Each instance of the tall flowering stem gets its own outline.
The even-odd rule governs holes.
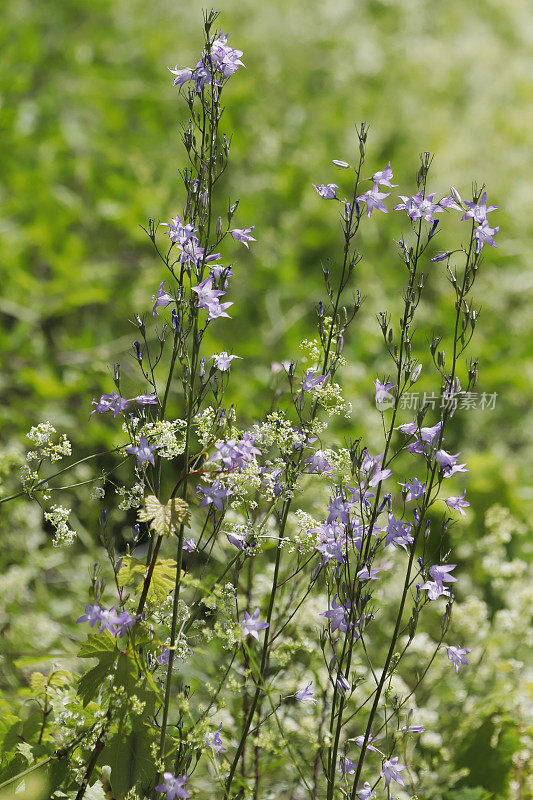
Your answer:
[[[372,800],[379,784],[404,786],[414,766],[399,763],[398,739],[423,731],[405,707],[442,649],[455,673],[467,666],[470,648],[446,642],[454,601],[455,565],[441,548],[454,513],[466,514],[466,491],[440,496],[449,479],[469,469],[444,447],[457,405],[477,383],[477,362],[472,360],[462,376],[460,362],[479,319],[470,297],[485,246],[496,247],[484,186],[464,203],[456,189],[438,201],[429,188],[431,155],[422,154],[415,193],[388,200],[396,187],[391,162],[368,175],[367,125],[356,127],[354,164],[335,158],[338,183],[314,184],[316,202],[340,210],[341,238],[339,253],[322,264],[324,294],[317,303],[316,336],[301,343],[302,356],[273,366],[272,401],[262,417],[241,423],[225,395],[232,372],[244,363],[228,344],[217,354],[206,350],[206,331],[232,317],[231,284],[237,261],[227,267],[221,250],[254,246],[256,230],[247,219],[232,228],[239,202],[228,201],[224,219],[217,185],[228,164],[229,138],[219,131],[224,86],[243,65],[241,51],[229,46],[227,34],[215,30],[216,12],[204,15],[204,46],[196,66],[171,68],[175,87],[191,113],[182,137],[189,165],[181,173],[185,197],[179,214],[168,222],[145,227],[163,271],[155,280],[150,313],[135,315],[136,337],[131,349],[139,369],[139,383],[128,392],[118,364],[114,368],[114,390],[94,400],[90,416],[103,415],[117,425],[116,466],[99,478],[93,498],[101,500],[112,486],[121,497],[118,509],[99,511],[99,538],[109,563],[92,568],[90,598],[76,622],[90,627],[78,655],[92,662],[78,680],[69,677],[75,724],[66,727],[50,677],[37,699],[41,714],[36,746],[46,747],[59,727],[62,737],[61,757],[68,754],[73,766],[60,789],[81,800],[89,788],[115,796],[186,797],[219,796],[227,800],[262,797],[262,777],[274,764],[281,777],[273,792],[305,791],[311,798]],[[397,329],[388,310],[377,315],[385,349],[391,360],[390,373],[367,381],[383,431],[383,452],[372,456],[362,437],[369,420],[354,418],[336,377],[348,360],[351,327],[363,304],[354,280],[365,249],[364,229],[392,211],[409,232],[398,241],[405,286]],[[70,454],[70,444],[47,422],[28,433],[34,448],[22,473],[22,490],[0,501],[26,496],[46,501],[56,479],[71,467],[46,474],[47,464]],[[455,313],[447,352],[436,335],[423,358],[415,347],[415,319],[427,283],[445,271],[453,290]],[[440,608],[441,633],[421,660],[406,697],[392,696],[394,673],[407,667],[407,654],[424,618]],[[456,213],[469,242],[432,256],[441,220]],[[421,376],[428,388],[432,371],[439,387],[409,421],[401,420],[411,389]],[[59,546],[76,536],[68,525],[69,510],[55,503],[44,511]],[[118,544],[109,518],[118,511],[131,512],[133,528],[125,549]],[[350,418],[352,440],[328,447],[328,419]],[[304,704],[316,725],[311,733],[297,722]],[[436,533],[435,511],[442,499],[444,512]],[[117,471],[129,472],[118,484]]]

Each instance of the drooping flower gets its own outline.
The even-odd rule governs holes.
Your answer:
[[[370,571],[367,565],[357,572],[357,577],[360,581],[373,580],[379,580],[378,574],[383,570],[380,568],[376,568],[370,567]]]
[[[367,215],[370,219],[374,208],[384,213],[389,213],[383,202],[391,193],[384,193],[379,191],[377,183],[373,183],[372,189],[357,197],[357,201],[365,203]]]
[[[439,465],[443,468],[444,477],[450,477],[457,472],[465,472],[469,471],[465,464],[457,464],[458,457],[461,453],[459,452],[455,455],[447,453],[445,450],[439,449],[435,454],[435,459]]]
[[[152,300],[154,301],[153,312],[154,318],[157,314],[158,307],[165,307],[175,300],[164,288],[166,281],[167,280],[163,280],[160,284],[158,289],[157,294],[152,296]]]
[[[257,241],[251,234],[255,227],[255,226],[246,227],[241,229],[238,228],[234,229],[230,232],[232,237],[243,244],[249,249],[249,242],[253,242]]]
[[[143,395],[139,395],[133,398],[131,402],[134,402],[141,406],[148,405],[158,405],[159,401],[157,394],[153,393],[151,394]]]
[[[115,626],[120,623],[119,615],[115,612],[115,607],[108,609],[97,604],[92,605],[84,605],[85,614],[81,616],[77,619],[77,623],[89,621],[91,628],[100,623],[100,634],[107,630],[115,637],[116,631]]]
[[[215,443],[215,447],[216,453],[208,460],[211,462],[221,461],[226,470],[231,470],[243,465],[243,461],[242,454],[238,448],[236,439],[231,439],[226,442],[219,442]]]
[[[77,623],[89,622],[91,628],[100,623],[100,615],[103,609],[97,602],[93,605],[87,604],[84,605],[84,609],[85,613],[76,620]]]
[[[217,731],[206,734],[204,738],[205,744],[209,747],[218,755],[226,750],[221,739],[220,732],[222,729],[222,722],[216,730]]]
[[[295,699],[300,702],[310,702],[316,705],[318,701],[314,698],[313,691],[310,687],[312,686],[312,681],[303,688],[297,691],[294,695]]]
[[[466,494],[466,488],[461,496],[453,496],[446,499],[445,501],[448,507],[459,512],[462,516],[466,516],[465,508],[470,506],[470,503],[464,499]]]
[[[357,795],[360,800],[372,800],[377,796],[372,790],[370,783],[366,781],[361,789],[357,791]]]
[[[141,467],[143,463],[147,461],[155,466],[154,452],[161,447],[158,445],[149,445],[143,433],[141,434],[139,444],[138,446],[131,446],[126,448],[126,452],[136,455],[139,467]]]
[[[345,695],[351,688],[349,683],[344,674],[340,673],[337,678],[336,683],[340,691]]]
[[[338,771],[341,773],[342,777],[346,777],[346,775],[351,775],[356,773],[357,763],[353,761],[347,757],[340,757],[339,767]]]
[[[452,564],[446,565],[434,565],[430,567],[429,572],[430,576],[440,585],[446,583],[457,582],[457,578],[456,578],[450,574],[456,567],[458,565]]]
[[[317,529],[311,529],[310,532],[314,530],[319,533],[319,538],[315,549],[322,553],[323,559],[322,564],[324,565],[332,559],[336,560],[341,564],[345,563],[343,551],[346,541],[346,537],[342,526],[335,523],[324,523]]]
[[[223,371],[228,371],[230,367],[231,361],[234,359],[242,359],[242,357],[235,355],[229,355],[226,351],[222,351],[220,354],[216,354],[211,356],[208,360],[213,360],[218,370]]]
[[[320,613],[320,614],[331,621],[331,628],[332,632],[338,629],[342,632],[346,632],[348,625],[346,618],[348,608],[350,606],[349,602],[346,607],[336,602],[337,599],[337,595],[335,595],[332,602],[332,609]]]
[[[95,407],[89,416],[89,421],[94,413],[106,413],[109,411],[113,411],[113,415],[116,419],[117,415],[128,408],[129,401],[119,396],[115,391],[110,394],[103,394],[98,401],[94,400],[91,402]]]
[[[331,183],[326,185],[317,185],[313,183],[313,185],[320,196],[325,199],[332,199],[336,198],[336,191],[340,188],[335,184]]]
[[[389,760],[384,760],[382,766],[381,775],[385,780],[385,787],[389,786],[391,780],[395,781],[403,787],[405,785],[400,772],[404,770],[407,766],[398,764],[398,757],[394,757]]]
[[[476,252],[480,252],[486,243],[487,244],[492,247],[497,247],[493,237],[499,232],[499,226],[492,228],[489,225],[487,220],[485,220],[475,229],[476,245]]]
[[[399,484],[408,490],[405,500],[409,503],[411,500],[418,499],[424,495],[426,490],[426,483],[422,484],[420,482],[415,476],[406,483],[399,482]]]
[[[179,69],[176,65],[175,69],[167,68],[175,77],[173,84],[173,86],[179,86],[180,93],[184,84],[192,80],[193,74],[193,70],[187,67]]]
[[[394,404],[394,399],[389,391],[394,388],[394,384],[391,382],[381,383],[378,377],[374,382],[375,386],[375,401],[379,410],[384,410],[393,406]]]
[[[317,375],[314,369],[310,369],[304,373],[302,381],[302,392],[308,392],[320,385],[327,379],[327,375]]]
[[[260,610],[258,606],[251,616],[246,610],[245,613],[245,618],[242,622],[242,628],[244,636],[250,635],[252,636],[259,641],[258,632],[269,627],[269,623],[260,621]]]
[[[196,543],[194,539],[190,538],[184,538],[183,543],[183,549],[187,551],[188,552],[194,552],[196,549]]]
[[[393,178],[393,171],[390,165],[390,159],[389,161],[384,169],[373,174],[372,178],[374,184],[386,186],[390,188],[394,188],[397,187],[390,182]]]
[[[332,471],[332,467],[327,458],[323,450],[317,450],[313,455],[304,460],[304,463],[309,463],[309,472],[312,473],[316,472],[321,473],[329,473]]]
[[[453,195],[451,195],[441,199],[439,202],[440,207],[446,210],[453,210],[460,211],[462,210],[460,206],[456,201]],[[431,259],[432,261],[435,259]]]
[[[380,737],[378,736],[372,737],[372,729],[370,735],[367,742],[366,749],[370,751],[379,752],[372,744],[377,741]],[[364,742],[365,736],[362,735],[355,737],[354,741],[361,749]]]
[[[330,497],[330,501],[328,507],[328,512],[327,523],[329,524],[338,519],[343,524],[347,525],[349,520],[348,516],[351,505],[343,496],[338,496],[334,498]]]
[[[136,616],[132,617],[130,613],[126,609],[117,614],[117,621],[115,631],[115,635],[120,638],[124,637],[127,633],[133,626],[139,617]]]
[[[458,673],[460,665],[468,665],[469,663],[466,658],[465,655],[471,652],[471,648],[460,648],[457,646],[449,646],[447,650],[448,657],[452,662],[454,666],[456,673]]]
[[[375,487],[382,481],[389,477],[392,473],[390,468],[382,469],[381,464],[384,453],[381,453],[374,457],[371,457],[369,453],[365,450],[361,465],[361,470],[365,477],[365,483],[370,487]]]
[[[407,545],[413,543],[413,538],[410,532],[412,527],[411,523],[406,523],[401,520],[397,520],[392,512],[388,516],[388,525],[386,529],[387,533],[385,540],[385,546],[393,545],[393,547],[400,546],[407,552]]]
[[[232,302],[220,303],[219,298],[226,293],[222,290],[213,288],[213,277],[210,275],[196,286],[191,288],[197,295],[197,301],[198,307],[208,311],[208,321],[221,316],[229,317],[225,310],[233,304]]]
[[[177,798],[189,798],[190,794],[183,788],[188,779],[187,775],[179,777],[175,777],[171,772],[164,772],[163,775],[164,783],[154,787],[157,792],[166,794],[166,800],[174,800]]]

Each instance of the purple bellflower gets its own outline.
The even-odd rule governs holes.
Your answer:
[[[448,657],[453,663],[456,673],[458,673],[460,665],[468,665],[469,663],[465,657],[470,651],[471,653],[471,648],[460,648],[456,646],[450,646],[447,650]]]
[[[332,467],[326,457],[325,453],[321,450],[317,450],[313,455],[304,460],[304,463],[309,463],[309,473],[331,473]]]
[[[389,760],[384,760],[382,766],[381,775],[385,780],[385,787],[389,786],[391,780],[395,781],[402,786],[405,785],[400,772],[407,767],[404,765],[398,764],[398,757],[394,757]]]
[[[499,230],[499,226],[492,228],[489,225],[487,220],[485,220],[475,229],[476,243],[476,252],[480,252],[486,243],[487,244],[492,247],[497,247],[493,237]]]
[[[390,165],[390,160],[384,169],[373,174],[372,178],[375,185],[379,185],[386,186],[390,188],[394,188],[398,185],[394,185],[390,182],[393,178],[393,171]]]
[[[269,623],[260,621],[259,617],[260,615],[260,611],[257,607],[252,616],[245,610],[245,618],[242,622],[242,628],[244,636],[250,635],[252,636],[259,641],[258,632],[269,627]]]
[[[470,201],[465,201],[468,210],[465,213],[461,219],[462,222],[471,218],[477,223],[480,224],[487,221],[487,214],[490,212],[499,208],[499,206],[487,206],[487,193],[484,191],[477,203]]]
[[[347,757],[340,757],[339,768],[338,770],[341,774],[344,779],[348,775],[355,774],[357,766],[357,762],[353,762],[352,760]]]
[[[168,228],[168,234],[172,242],[182,246],[195,237],[196,230],[193,224],[191,223],[184,224],[178,214],[175,218],[171,219],[171,223],[161,223],[161,225]]]
[[[154,301],[153,312],[152,311],[154,318],[157,314],[158,307],[166,307],[175,300],[164,288],[166,281],[167,280],[163,280],[160,284],[158,289],[157,294],[152,296],[152,300]]]
[[[166,800],[176,800],[176,798],[189,798],[190,794],[183,788],[188,779],[187,775],[179,777],[175,777],[171,772],[164,772],[163,775],[164,783],[155,787],[155,790],[160,793],[165,793],[166,797]]]
[[[372,189],[357,197],[357,201],[366,203],[366,210],[368,218],[370,218],[374,209],[374,208],[384,213],[389,213],[383,202],[391,193],[384,193],[379,191],[377,183],[373,183]]]
[[[295,699],[300,702],[310,702],[316,705],[317,701],[313,695],[313,691],[310,687],[312,686],[312,681],[303,688],[297,691],[294,695]]]
[[[445,501],[448,507],[459,512],[462,516],[466,516],[464,509],[470,506],[470,503],[464,499],[466,494],[466,488],[461,496],[455,496],[447,498]]]
[[[407,545],[413,543],[413,538],[410,532],[412,527],[410,523],[405,523],[401,520],[397,520],[393,513],[389,513],[388,518],[387,534],[385,538],[385,546],[393,545],[393,547],[400,546],[407,552]]]
[[[367,780],[361,789],[357,791],[357,795],[360,800],[374,800],[376,794],[372,790],[371,785]]]
[[[111,410],[115,419],[118,415],[118,414],[127,409],[129,401],[119,396],[115,391],[110,394],[103,394],[98,401],[94,400],[92,402],[95,407],[89,416],[89,421],[94,413],[106,413]]]
[[[337,604],[337,595],[335,595],[332,602],[332,608],[319,614],[332,621],[331,622],[331,628],[332,632],[338,629],[342,632],[346,632],[348,625],[346,618],[347,609],[349,608],[349,603],[346,608],[342,604]]]
[[[230,367],[231,361],[234,359],[242,359],[242,357],[235,355],[229,355],[226,351],[222,351],[220,354],[216,354],[210,357],[208,360],[214,360],[216,368],[220,371],[228,371]]]
[[[141,436],[138,446],[131,446],[126,448],[126,452],[136,455],[139,467],[141,467],[144,462],[148,461],[153,466],[155,466],[154,452],[161,447],[158,445],[149,445],[143,433]]]
[[[335,184],[331,183],[326,185],[317,185],[313,183],[313,185],[320,196],[325,199],[336,199],[336,191],[340,188]]]
[[[346,538],[343,527],[336,523],[324,523],[317,529],[311,529],[320,534],[316,548],[323,555],[322,565],[326,565],[333,558],[341,564],[346,563],[342,552],[346,542]]]
[[[203,494],[203,498],[200,503],[200,507],[204,507],[208,505],[213,504],[218,510],[222,511],[224,510],[223,503],[233,492],[231,489],[227,489],[219,483],[219,479],[216,479],[213,484],[206,486],[197,486],[197,492]]]
[[[383,570],[380,568],[375,568],[371,567],[370,569],[366,566],[357,572],[357,577],[359,581],[374,580],[379,580],[378,574]]]
[[[422,484],[420,482],[415,476],[406,483],[399,482],[399,484],[409,491],[408,492],[405,499],[407,503],[413,500],[418,499],[424,495],[426,490],[426,483]]]
[[[215,732],[212,732],[205,735],[204,739],[206,746],[211,747],[212,750],[218,755],[226,750],[221,739],[220,732],[222,729],[222,722],[218,727]]]
[[[403,202],[395,206],[393,210],[405,210],[412,221],[422,218],[431,223],[434,221],[433,216],[436,213],[442,213],[443,209],[439,205],[432,202],[436,193],[432,193],[424,197],[421,189],[416,195],[410,196],[399,196]]]
[[[249,242],[253,242],[257,241],[251,234],[255,227],[255,224],[254,226],[242,228],[242,229],[237,228],[232,230],[231,233],[232,238],[242,243],[249,249]]]

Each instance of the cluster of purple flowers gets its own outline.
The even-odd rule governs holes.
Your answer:
[[[112,393],[102,395],[99,400],[92,400],[95,407],[89,416],[89,420],[95,413],[105,413],[112,411],[115,418],[124,411],[127,410],[130,404],[135,403],[140,406],[151,405],[157,405],[159,401],[156,394],[140,395],[130,399],[123,398],[114,391]]]
[[[401,202],[394,206],[394,210],[405,211],[412,221],[423,219],[433,225],[431,236],[435,232],[438,222],[434,217],[446,210],[462,211],[460,198],[456,190],[452,188],[452,194],[434,203],[435,193],[425,194],[424,188],[412,196],[398,195]],[[464,201],[467,210],[461,218],[461,222],[472,218],[477,225],[475,232],[477,253],[487,244],[493,247],[497,247],[493,237],[499,232],[499,227],[490,227],[486,214],[500,207],[492,205],[487,206],[487,195],[484,191],[478,201]],[[370,218],[374,209],[385,213],[389,213],[383,201],[390,196],[391,192],[381,192],[379,187],[393,188],[397,185],[392,184],[393,172],[389,161],[384,169],[373,174],[372,179],[372,188],[357,197],[355,202],[366,204],[366,214]],[[339,186],[333,183],[319,185],[312,184],[323,199],[338,199]],[[445,253],[430,259],[434,261],[445,260],[451,253]],[[349,163],[335,160],[334,164],[342,168],[349,168]],[[349,212],[350,205],[345,200],[345,206]]]
[[[200,60],[194,69],[186,67],[180,69],[176,67],[168,70],[176,77],[172,85],[179,86],[179,92],[186,83],[194,82],[196,91],[199,94],[205,86],[214,82],[217,86],[221,86],[221,82],[227,79],[237,71],[239,67],[244,65],[241,59],[243,52],[227,45],[228,35],[220,31],[209,47],[204,50]]]
[[[261,455],[261,451],[255,447],[255,436],[247,431],[241,439],[231,439],[225,442],[216,442],[215,447],[216,453],[209,460],[209,462],[221,462],[225,470],[230,471],[240,468],[244,468],[248,462],[255,461],[258,455]]]
[[[85,613],[76,620],[77,623],[89,622],[91,629],[96,625],[100,625],[99,633],[102,634],[106,629],[110,632],[112,636],[124,637],[138,619],[137,615],[133,618],[127,610],[117,612],[114,606],[108,609],[96,603],[94,605],[86,604],[84,608]]]

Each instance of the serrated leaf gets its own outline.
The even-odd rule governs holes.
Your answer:
[[[44,696],[45,692],[46,684],[46,679],[45,675],[39,672],[33,672],[30,677],[30,686],[33,693],[38,697]]]
[[[190,518],[189,508],[187,503],[183,500],[178,498],[171,498],[164,506],[154,495],[150,495],[144,498],[144,507],[138,510],[138,517],[139,521],[149,522],[151,530],[159,536],[170,537],[173,533],[177,533],[182,524],[188,525]]]
[[[177,565],[175,559],[160,559],[156,564],[154,568],[148,593],[148,601],[162,602],[174,588],[175,584]],[[135,586],[134,590],[137,595],[141,594],[146,568],[145,563],[129,556],[123,556],[122,565],[118,575],[119,584],[122,586]]]
[[[116,641],[107,630],[102,634],[90,634],[87,640],[82,646],[79,652],[78,656],[82,658],[99,658],[116,650]]]
[[[60,669],[53,672],[48,676],[48,685],[51,687],[57,687],[67,685],[73,682],[73,676],[69,671],[64,669]]]
[[[114,662],[118,654],[118,650],[112,653],[102,654],[97,665],[86,672],[81,676],[78,685],[77,693],[82,700],[84,707],[94,698],[98,695],[103,683],[108,675],[112,672]]]

